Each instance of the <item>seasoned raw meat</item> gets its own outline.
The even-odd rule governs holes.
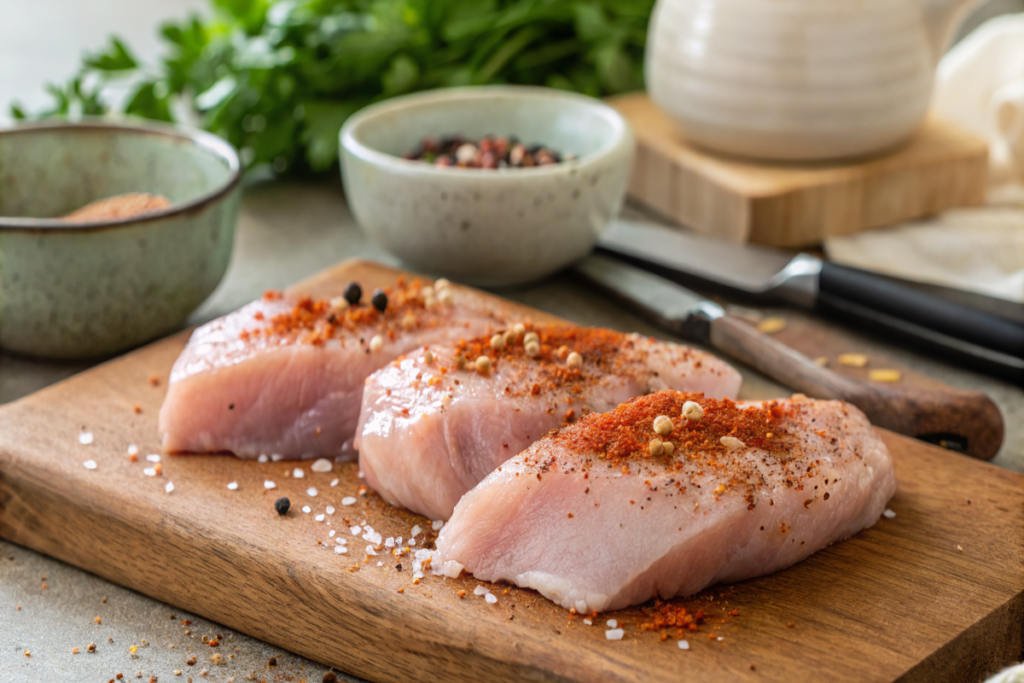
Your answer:
[[[528,329],[521,326],[496,337],[421,350],[378,371],[367,382],[356,440],[365,481],[388,501],[435,519],[448,519],[460,498],[495,468],[549,432],[592,412],[605,412],[633,397],[665,389],[701,392],[714,397],[736,397],[742,378],[731,366],[706,353],[680,345],[604,329],[559,326]],[[479,372],[474,363],[483,356],[491,369]]]
[[[803,398],[749,404],[666,391],[632,400],[608,413],[591,415],[509,460],[463,497],[439,537],[434,565],[456,570],[460,564],[482,581],[507,580],[535,590],[564,607],[586,612],[617,609],[653,598],[689,595],[717,582],[734,582],[784,569],[826,546],[875,523],[896,490],[893,463],[883,442],[858,408],[836,401],[814,401]],[[682,416],[687,400],[701,405],[703,415],[697,422]],[[657,434],[653,426],[661,415],[670,419],[670,432]],[[657,443],[672,444],[671,453],[660,452]]]
[[[502,324],[506,312],[477,294],[442,284],[436,290],[416,282],[387,291],[388,301],[383,314],[371,304],[368,292],[357,305],[349,305],[342,296],[330,301],[294,300],[272,292],[242,309],[196,329],[172,370],[169,389],[159,417],[159,427],[167,452],[230,452],[242,458],[255,458],[263,454],[291,459],[322,457],[355,457],[351,444],[357,422],[364,381],[374,371],[406,352],[423,345],[479,335]]]

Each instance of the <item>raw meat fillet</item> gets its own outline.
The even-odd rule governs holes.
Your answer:
[[[501,337],[480,339],[419,351],[375,373],[367,382],[356,440],[365,481],[386,500],[434,519],[448,519],[460,498],[495,468],[549,432],[592,412],[605,412],[633,397],[665,389],[701,392],[714,397],[736,397],[742,378],[736,370],[709,354],[677,344],[603,329],[545,325],[531,330],[521,326]],[[480,356],[490,361],[490,370],[482,374],[474,366]]]
[[[483,581],[507,580],[535,590],[562,606],[584,612],[620,609],[652,598],[690,595],[718,582],[734,582],[780,570],[875,523],[896,490],[893,463],[884,444],[859,409],[838,401],[812,401],[803,397],[760,403],[735,403],[668,391],[632,400],[608,413],[591,415],[509,460],[463,497],[438,538],[435,564],[451,573],[461,565]],[[688,400],[702,405],[703,417],[694,423],[681,415]],[[672,429],[667,435],[656,434],[652,424],[661,415],[671,417]],[[653,439],[673,444],[672,454],[651,455]]]
[[[475,293],[442,284],[437,291],[416,281],[387,292],[388,302],[383,314],[368,302],[368,294],[358,305],[350,305],[341,297],[329,301],[293,300],[274,292],[195,331],[172,369],[169,388],[159,416],[159,429],[167,452],[230,452],[242,458],[255,458],[263,454],[290,459],[356,456],[351,444],[357,422],[364,382],[369,375],[403,353],[422,345],[480,335],[500,325],[508,311]]]

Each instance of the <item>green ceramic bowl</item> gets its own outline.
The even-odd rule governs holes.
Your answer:
[[[240,192],[241,165],[234,147],[215,135],[187,128],[139,122],[64,122],[26,125],[0,130],[0,347],[31,356],[65,359],[99,357],[122,351],[172,331],[213,291],[225,272],[231,253]],[[133,218],[76,224],[56,218],[98,199],[131,192],[145,192],[166,196],[171,206]]]

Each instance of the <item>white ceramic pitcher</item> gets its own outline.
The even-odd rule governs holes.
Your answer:
[[[651,22],[646,57],[647,88],[652,99],[676,121],[687,138],[698,145],[736,155],[776,160],[822,160],[869,154],[893,147],[911,135],[924,119],[930,101],[935,67],[961,20],[981,0],[658,0]]]

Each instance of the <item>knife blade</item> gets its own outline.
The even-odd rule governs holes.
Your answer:
[[[836,265],[805,253],[794,255],[783,251],[755,245],[739,245],[642,222],[621,220],[613,222],[599,242],[599,250],[685,284],[709,285],[764,302],[783,303],[819,312],[846,324],[894,335],[901,339],[965,365],[1019,383],[1024,383],[1024,325],[968,308],[857,269]]]
[[[1002,442],[1005,427],[996,404],[982,393],[869,383],[835,373],[727,312],[718,304],[656,274],[603,255],[590,255],[574,266],[575,272],[665,329],[685,339],[716,349],[754,368],[795,390],[816,398],[846,400],[864,411],[873,424],[935,443],[940,435],[953,435],[968,454],[983,459],[994,458]]]

